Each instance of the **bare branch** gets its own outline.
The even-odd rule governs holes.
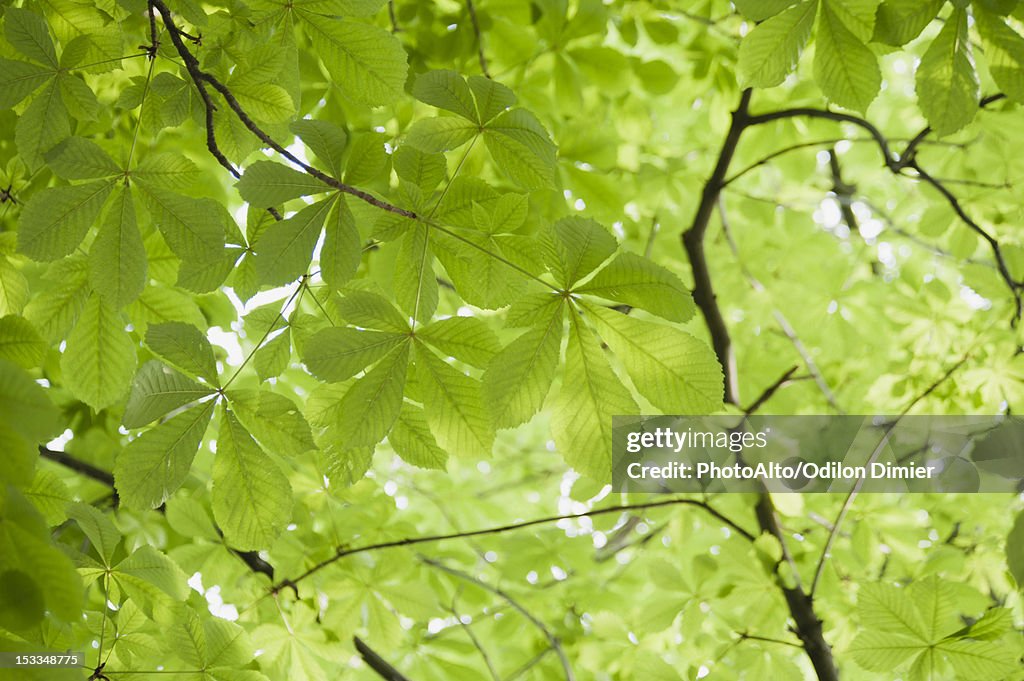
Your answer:
[[[387,681],[411,681],[391,665],[385,660],[365,642],[357,636],[353,636],[353,642],[357,651],[367,665],[383,679]]]
[[[478,18],[473,0],[466,0],[466,4],[474,34],[478,54],[478,58],[482,74],[489,79],[491,78],[488,68],[487,60],[483,48],[482,35]]]
[[[575,676],[570,663],[561,645],[559,638],[552,633],[545,624],[508,593],[463,571],[448,566],[441,562],[424,556],[420,556],[421,561],[451,575],[473,584],[502,598],[527,619],[542,633],[557,656],[563,669],[566,681],[575,681]]]

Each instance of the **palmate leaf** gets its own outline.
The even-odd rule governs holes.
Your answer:
[[[393,162],[396,173],[400,178],[412,183],[423,190],[428,192],[432,190],[444,179],[447,168],[444,156],[438,153],[426,153],[411,145],[401,145],[393,156]]]
[[[41,66],[21,61],[0,58],[0,108],[11,109],[45,82],[53,77],[53,72]]]
[[[815,0],[805,0],[758,24],[743,40],[740,47],[737,68],[738,79],[745,86],[767,88],[779,85],[796,66],[800,56],[810,37],[819,3]]]
[[[89,504],[81,503],[69,504],[66,511],[69,518],[75,520],[81,530],[102,560],[105,567],[112,566],[115,552],[121,541],[121,535],[111,521],[108,516]]]
[[[70,136],[71,130],[67,108],[61,94],[59,81],[55,79],[49,82],[34,98],[19,118],[15,127],[15,141],[19,154],[28,167],[36,169],[43,164],[45,154],[60,142]]]
[[[236,185],[244,201],[258,208],[268,208],[280,205],[291,199],[326,192],[330,189],[317,179],[303,172],[298,171],[281,164],[269,161],[260,161],[250,165]]]
[[[145,248],[138,228],[133,193],[126,187],[121,187],[111,201],[105,218],[90,249],[89,255],[90,283],[99,296],[116,308],[124,307],[136,299],[141,293],[145,285],[147,264]]]
[[[424,73],[417,77],[412,89],[413,96],[423,102],[456,114],[461,117],[473,123],[479,123],[472,92],[463,77],[453,71],[447,70],[436,70]]]
[[[343,167],[342,160],[348,141],[348,136],[344,129],[328,121],[309,119],[301,119],[291,123],[289,129],[300,138],[327,167],[335,177],[341,176]]]
[[[181,485],[187,475],[213,413],[215,402],[211,400],[183,412],[144,432],[131,442],[115,459],[114,471],[115,483],[122,502],[128,507],[143,510],[158,507]]]
[[[537,325],[524,333],[494,356],[489,364],[483,379],[483,396],[492,411],[494,424],[499,428],[514,427],[529,420],[542,407],[555,375],[564,327],[563,305],[554,308],[549,318],[538,320]]]
[[[691,296],[680,280],[672,273],[648,259],[632,253],[623,252],[583,285],[573,291],[593,295],[642,309],[672,321],[682,322],[691,318],[695,310]]]
[[[919,106],[937,135],[947,135],[960,129],[972,121],[979,107],[980,85],[973,58],[968,32],[968,15],[964,9],[955,9],[921,59],[916,76],[916,87]]]
[[[486,125],[484,135],[486,145],[498,167],[515,182],[526,189],[555,188],[556,149],[543,126],[533,114],[523,109],[511,109],[500,114]]]
[[[170,603],[184,599],[188,592],[187,577],[177,564],[154,547],[147,545],[143,545],[114,567],[110,574],[114,584],[142,605],[142,609],[150,617],[159,607],[167,607]]]
[[[328,214],[336,198],[332,196],[304,208],[292,217],[272,224],[260,237],[254,262],[259,280],[265,284],[279,285],[293,281],[305,273],[311,260],[313,251]]]
[[[215,519],[224,532],[226,541],[233,547],[249,550],[267,547],[273,542],[290,520],[292,504],[291,488],[288,479],[276,464],[259,446],[230,410],[223,408],[212,474],[213,482],[213,495],[212,506]]]
[[[350,287],[344,291],[342,296],[337,302],[338,309],[343,318],[355,326],[382,331],[401,333],[406,333],[411,329],[407,320],[386,297],[372,290],[365,290]]]
[[[499,114],[511,108],[517,101],[514,93],[508,87],[489,78],[477,75],[473,75],[468,78],[468,84],[474,95],[479,121],[486,124]]]
[[[253,365],[261,381],[278,376],[287,368],[291,355],[291,341],[290,334],[286,331],[266,341],[253,353]]]
[[[124,426],[130,428],[141,427],[179,408],[213,394],[214,390],[210,387],[202,385],[177,372],[158,361],[152,360],[143,365],[135,377],[122,420]]]
[[[310,427],[302,413],[291,399],[282,395],[264,390],[234,390],[226,394],[236,417],[268,452],[283,456],[299,456],[316,449]]]
[[[385,437],[400,413],[409,359],[409,344],[403,343],[386,355],[349,388],[339,404],[337,430],[343,438],[346,448],[369,447],[375,445]]]
[[[856,30],[865,28],[863,24],[848,24],[844,15],[848,13],[842,5],[834,0],[825,0],[822,6],[817,30],[814,66],[815,79],[827,97],[836,104],[863,112],[878,94],[881,86],[881,75],[875,55],[864,43],[862,38],[855,34]],[[871,26],[867,26],[866,36],[871,36]],[[873,10],[870,15],[873,27]]]
[[[432,153],[443,152],[458,148],[471,140],[480,132],[479,126],[460,117],[449,116],[419,120],[411,127],[406,137],[406,143],[426,153]]]
[[[574,310],[570,312],[569,338],[561,386],[552,408],[552,434],[559,451],[568,463],[579,472],[600,481],[609,480],[611,472],[612,416],[635,414],[638,408],[628,390],[613,372],[594,334],[585,327],[580,314]]]
[[[544,240],[544,256],[549,267],[553,270],[559,283],[566,287],[570,287],[595,269],[615,253],[617,246],[616,240],[602,225],[591,219],[576,217],[561,218],[554,224]]]
[[[286,90],[279,86],[271,83],[260,83],[243,85],[233,84],[232,90],[242,107],[251,115],[254,120],[267,123],[277,123],[287,120],[295,114],[296,109],[291,97]]]
[[[212,347],[204,334],[192,325],[180,321],[149,325],[146,334],[146,343],[154,352],[181,369],[192,375],[204,378],[215,386],[219,381]]]
[[[722,371],[711,349],[701,341],[675,328],[643,321],[587,302],[581,304],[602,339],[623,363],[638,391],[656,407],[667,413],[684,414],[700,414],[713,412],[721,407],[723,384]]]
[[[361,262],[362,252],[361,238],[357,229],[355,219],[344,197],[338,196],[325,224],[325,237],[319,260],[322,279],[334,288],[340,288],[354,276]]]
[[[1006,95],[1016,102],[1024,102],[1024,39],[1001,18],[977,7],[973,15],[985,48],[984,54],[992,77]]]
[[[101,148],[95,142],[79,137],[70,137],[51,149],[46,155],[47,165],[60,177],[70,180],[99,179],[113,176],[123,172],[118,164]]]
[[[224,248],[225,239],[222,219],[224,208],[211,199],[197,199],[174,193],[145,182],[139,182],[136,186],[140,187],[145,204],[155,224],[174,253],[183,259],[210,260]]]
[[[411,318],[424,322],[430,320],[437,308],[439,299],[439,290],[433,267],[434,256],[430,245],[431,233],[427,226],[416,223],[403,239],[397,255],[393,285],[396,301],[401,309]]]
[[[416,378],[430,429],[441,448],[457,456],[476,458],[484,458],[490,453],[494,440],[494,431],[483,402],[480,383],[459,371],[439,358],[429,349],[420,344],[416,346],[415,358]]]
[[[436,321],[424,327],[417,332],[417,337],[445,355],[453,357],[472,366],[483,369],[501,349],[498,339],[488,324],[482,320],[474,317],[452,317]]]
[[[26,206],[22,215],[18,235],[19,250],[33,259],[40,261],[56,260],[71,253],[81,243],[87,232],[98,216],[105,201],[113,188],[113,183],[109,181],[97,181],[79,185],[54,187],[36,194]]]
[[[447,452],[439,447],[431,431],[423,410],[406,403],[402,407],[398,417],[388,436],[388,440],[395,451],[405,462],[421,468],[445,470],[448,456]]]
[[[10,8],[4,15],[4,35],[8,42],[21,54],[36,62],[56,68],[58,63],[54,46],[46,22],[37,14],[26,9]]]
[[[120,399],[126,392],[135,370],[136,358],[135,346],[126,330],[124,320],[117,310],[94,293],[89,299],[67,341],[67,347],[61,358],[61,367],[66,385],[72,394],[98,411],[111,405]]]
[[[407,334],[360,329],[349,327],[332,327],[321,330],[308,339],[304,347],[304,362],[311,373],[323,380],[333,382],[343,381],[354,376],[410,339]]]
[[[303,26],[317,54],[324,63],[334,82],[351,99],[372,106],[389,104],[400,96],[406,77],[407,67],[405,51],[397,39],[387,31],[371,25],[342,20],[329,19],[300,10],[296,13],[303,19]]]

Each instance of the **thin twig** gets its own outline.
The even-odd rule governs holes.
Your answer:
[[[797,370],[799,366],[794,365],[786,371],[774,382],[765,389],[757,399],[744,409],[744,413],[748,416],[754,413],[764,404],[781,388],[793,380],[793,375]]]
[[[367,665],[371,669],[379,676],[387,681],[411,681],[391,665],[365,642],[357,636],[353,636],[353,642],[357,651]]]
[[[507,602],[534,625],[546,639],[558,657],[564,673],[566,681],[575,681],[575,676],[570,663],[561,645],[560,639],[552,633],[545,624],[508,593],[498,587],[494,586],[467,573],[425,556],[420,556],[421,561],[444,572],[475,585],[498,596]]]
[[[478,58],[482,74],[489,79],[491,78],[488,68],[487,60],[484,52],[481,29],[473,0],[465,0],[474,34],[478,54]]]

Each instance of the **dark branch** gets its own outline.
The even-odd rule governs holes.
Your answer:
[[[302,161],[275,140],[254,122],[237,100],[229,88],[214,76],[202,70],[198,60],[181,39],[181,33],[175,24],[164,0],[149,0],[150,7],[158,9],[176,50],[182,58],[189,76],[196,86],[206,107],[207,147],[219,162],[237,178],[240,174],[217,146],[213,126],[213,113],[216,108],[208,91],[207,86],[218,92],[243,125],[263,143],[289,161],[328,186],[355,197],[380,209],[412,219],[419,218],[415,213],[381,200],[366,192],[339,180]]]
[[[781,375],[776,381],[766,388],[758,398],[746,408],[744,409],[744,413],[749,416],[754,413],[769,400],[776,392],[794,379],[793,375],[799,367],[794,365]]]
[[[409,681],[409,679],[392,666],[370,647],[370,646],[357,636],[353,636],[353,642],[357,651],[367,665],[383,679],[387,681]]]
[[[473,0],[466,0],[466,4],[474,34],[478,55],[479,64],[483,75],[488,78],[491,78],[483,48],[482,35],[478,18]]]
[[[272,587],[271,594],[287,586],[293,586],[330,565],[351,555],[392,548],[404,547],[455,539],[461,539],[498,534],[561,521],[648,509],[682,505],[700,508],[751,542],[755,539],[754,535],[705,501],[675,498],[648,503],[629,505],[620,505],[591,510],[584,513],[552,516],[483,529],[445,534],[411,537],[352,548],[338,547],[334,555],[316,564],[294,579],[282,581]]]

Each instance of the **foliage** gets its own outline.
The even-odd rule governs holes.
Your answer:
[[[162,670],[197,679],[787,679],[920,679],[1020,679],[1024,522],[1020,496],[750,496],[627,498],[609,494],[611,416],[641,413],[1008,413],[1024,401],[1020,322],[1024,267],[1020,222],[1024,85],[1024,6],[1012,0],[617,0],[445,1],[321,0],[2,0],[0,89],[0,651],[87,650],[87,670],[2,670],[0,678],[103,678]]]

